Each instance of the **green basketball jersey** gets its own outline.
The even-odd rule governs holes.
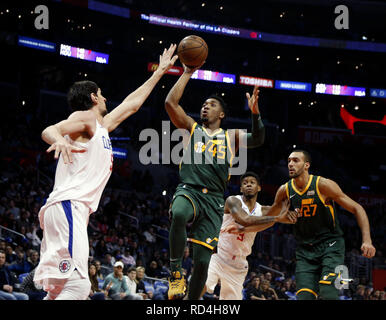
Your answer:
[[[180,176],[181,182],[195,186],[205,188],[212,192],[223,193],[226,187],[226,184],[230,177],[229,173],[229,169],[232,165],[233,153],[231,149],[228,132],[220,128],[210,135],[205,128],[195,122],[192,128],[189,142],[185,148],[182,160],[180,164]]]
[[[300,216],[294,226],[294,235],[299,244],[313,244],[325,239],[344,235],[339,225],[334,202],[327,204],[321,195],[318,186],[320,176],[316,176],[310,175],[308,183],[303,191],[296,190],[294,179],[292,179],[286,183],[286,188],[287,196],[290,201],[293,208],[300,208]]]

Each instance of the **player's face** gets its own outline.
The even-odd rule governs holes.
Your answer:
[[[261,188],[257,181],[255,177],[250,176],[250,177],[247,176],[242,180],[240,188],[241,193],[248,199],[248,198],[252,198],[257,195]]]
[[[98,104],[98,109],[100,113],[103,117],[107,114],[106,99],[101,93],[101,89],[99,87],[97,92]]]
[[[222,109],[221,105],[219,101],[213,98],[209,98],[203,103],[200,114],[201,120],[202,122],[206,122],[211,123],[216,121],[216,120],[224,118],[225,115]]]
[[[295,178],[299,176],[308,169],[310,163],[306,162],[305,163],[304,154],[301,152],[292,152],[288,158],[288,163],[289,177],[291,178]]]

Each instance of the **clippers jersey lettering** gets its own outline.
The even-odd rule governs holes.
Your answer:
[[[218,252],[220,256],[223,251],[228,255],[233,255],[237,256],[246,257],[251,254],[251,249],[253,245],[257,232],[249,232],[245,233],[234,234],[226,233],[220,233],[218,245]],[[247,205],[244,203],[241,195],[235,196],[241,201],[242,205],[242,209],[250,215],[257,216],[262,216],[262,212],[260,204],[256,202],[254,209],[250,212]],[[231,214],[224,214],[223,221],[221,228],[224,228],[231,224],[235,223],[235,221]]]
[[[229,169],[232,165],[233,153],[231,149],[228,132],[220,128],[210,135],[205,128],[195,122],[191,131],[189,143],[185,148],[183,158],[180,164],[180,176],[181,182],[195,186],[204,187],[211,191],[224,193],[226,184],[229,179]]]
[[[68,200],[75,200],[83,202],[90,210],[91,213],[97,210],[102,193],[110,177],[112,171],[113,159],[112,147],[107,129],[102,126],[96,120],[96,130],[94,135],[88,142],[84,143],[74,141],[68,136],[64,137],[72,145],[85,148],[87,152],[81,153],[72,153],[73,163],[64,164],[62,153],[60,156],[57,164],[54,187],[44,207],[57,202]]]
[[[318,185],[321,176],[310,175],[308,183],[303,191],[296,190],[294,179],[292,179],[286,183],[286,188],[287,196],[290,201],[292,208],[300,210],[300,215],[294,227],[294,231],[295,239],[301,244],[313,244],[325,239],[343,235],[342,229],[340,229],[334,202],[327,204],[321,196]]]

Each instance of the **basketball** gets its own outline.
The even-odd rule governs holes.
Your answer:
[[[177,48],[177,54],[181,62],[190,68],[194,68],[202,64],[206,59],[208,55],[208,47],[205,41],[201,37],[194,35],[189,35],[181,40]]]

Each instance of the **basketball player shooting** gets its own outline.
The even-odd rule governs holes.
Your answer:
[[[259,89],[255,87],[252,95],[246,94],[248,105],[252,114],[252,132],[248,133],[238,129],[224,131],[221,127],[222,121],[226,115],[226,105],[222,98],[214,95],[207,98],[202,104],[200,115],[201,119],[200,124],[186,114],[179,102],[186,86],[192,75],[202,64],[192,69],[184,65],[184,71],[167,96],[165,103],[165,108],[173,124],[187,133],[184,155],[180,165],[180,184],[178,185],[172,200],[170,213],[171,223],[169,236],[171,276],[169,280],[169,287],[168,296],[170,300],[183,298],[187,288],[181,267],[184,250],[187,240],[192,243],[194,268],[190,282],[187,296],[188,300],[199,300],[205,285],[210,258],[213,251],[217,244],[224,212],[224,199],[223,195],[228,181],[230,177],[229,172],[232,162],[233,156],[239,148],[254,148],[263,144],[265,135],[265,129],[261,119],[258,105]],[[189,222],[193,222],[188,239],[186,229]]]
[[[247,256],[249,256],[257,233],[266,229],[272,226],[277,222],[282,223],[295,223],[297,213],[293,211],[288,211],[289,203],[283,205],[282,210],[278,216],[266,216],[271,206],[262,206],[257,201],[258,194],[261,190],[260,180],[257,174],[253,172],[247,172],[240,177],[240,190],[243,195],[232,196],[228,197],[225,203],[224,214],[221,230],[217,247],[217,252],[212,255],[208,270],[208,276],[204,292],[212,293],[219,280],[221,281],[220,300],[242,300],[243,283],[248,272],[248,265]],[[236,221],[245,222],[252,219],[256,225],[245,227],[235,225]]]
[[[173,54],[177,46],[173,43],[169,49],[165,49],[159,60],[159,67],[145,83],[126,97],[120,105],[108,113],[106,107],[106,100],[103,96],[100,88],[93,81],[82,81],[74,83],[68,92],[68,102],[74,112],[67,119],[46,128],[42,133],[42,139],[50,145],[46,152],[55,151],[55,159],[59,159],[56,170],[54,189],[50,194],[45,205],[40,209],[39,216],[40,225],[43,230],[43,238],[41,248],[41,259],[34,276],[34,282],[43,285],[44,290],[48,292],[45,300],[84,300],[88,297],[91,285],[88,276],[88,263],[89,245],[87,229],[89,215],[97,209],[103,191],[112,171],[113,161],[112,148],[109,135],[119,124],[130,116],[137,112],[161,78],[177,59]]]

